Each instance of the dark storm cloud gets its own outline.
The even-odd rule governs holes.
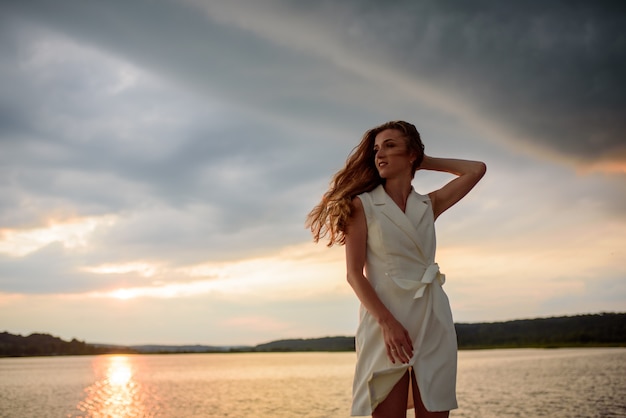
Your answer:
[[[103,91],[116,75],[115,63],[102,66],[102,57],[63,57],[64,51],[48,51],[61,56],[45,63],[45,67],[32,69],[28,65],[30,49],[38,42],[53,48],[60,46],[46,39],[46,32],[25,24],[26,29],[11,21],[14,32],[9,31],[4,43],[3,75],[5,90],[2,107],[4,152],[1,156],[6,179],[4,196],[10,195],[2,212],[3,226],[31,226],[41,211],[15,211],[17,201],[35,199],[49,211],[65,204],[76,208],[79,215],[132,209],[159,201],[179,208],[198,201],[218,206],[222,210],[215,220],[223,230],[235,229],[252,220],[251,207],[270,213],[295,217],[301,214],[284,213],[284,205],[266,209],[257,201],[272,188],[268,185],[295,180],[293,170],[290,179],[286,174],[297,162],[292,155],[298,144],[282,138],[268,124],[232,107],[225,118],[222,102],[219,111],[213,113],[211,101],[194,100],[193,96],[177,94],[171,89],[141,84],[127,92],[111,95]],[[237,177],[239,167],[247,168],[234,186],[228,183],[228,175]],[[206,64],[220,55],[211,56],[208,48],[199,60]],[[274,191],[274,206],[280,199],[280,192]],[[173,127],[168,125],[169,118],[175,121]]]
[[[261,2],[267,7],[297,19],[306,19],[330,34],[345,51],[347,61],[352,53],[386,64],[463,101],[479,113],[502,124],[520,140],[537,144],[567,156],[581,160],[625,153],[626,97],[622,74],[626,73],[626,39],[621,29],[626,22],[626,9],[621,2],[552,1],[506,2],[487,1],[469,2],[432,1],[358,2],[285,2]],[[289,43],[290,33],[282,34],[289,49],[250,35],[244,22],[239,29],[226,25],[218,18],[226,7],[245,17],[251,3],[234,1],[226,4],[199,1],[207,13],[186,3],[173,1],[87,2],[68,0],[54,3],[34,1],[20,2],[15,11],[18,16],[40,22],[63,32],[108,49],[188,85],[239,103],[283,110],[294,116],[324,113],[330,118],[338,107],[336,102],[324,102],[322,97],[310,98],[330,81],[327,77],[318,78],[322,68],[315,61],[315,51]]]
[[[331,19],[344,37],[353,39],[355,45],[375,52],[378,57],[386,57],[389,64],[431,84],[441,91],[457,97],[486,117],[501,122],[518,137],[580,160],[599,158],[609,155],[626,163],[626,117],[626,87],[623,76],[626,72],[626,38],[623,29],[626,24],[626,6],[620,1],[536,1],[514,2],[480,1],[467,2],[449,1],[397,1],[393,2],[352,2],[350,7],[327,2],[318,8]]]
[[[324,80],[305,72],[315,66],[312,61],[210,20],[195,9],[176,2],[158,1],[90,4],[68,1],[52,5],[46,2],[27,1],[12,6],[5,18],[10,24],[4,47],[7,91],[2,116],[8,121],[2,141],[13,141],[13,152],[4,156],[12,161],[14,182],[37,194],[40,198],[66,196],[79,206],[83,200],[93,206],[116,209],[134,204],[125,198],[139,190],[146,194],[135,199],[160,199],[179,206],[198,199],[219,200],[227,218],[234,225],[243,221],[235,215],[248,211],[254,202],[259,207],[258,196],[281,184],[293,183],[299,174],[305,175],[314,158],[298,162],[295,154],[321,157],[323,152],[307,133],[285,128],[277,130],[268,122],[247,112],[245,106],[261,109],[291,109],[292,115],[316,107],[332,114],[325,105],[292,93],[298,90],[312,91],[307,83],[320,85]],[[110,96],[101,91],[117,69],[100,67],[101,60],[82,59],[70,63],[65,56],[30,74],[20,70],[21,60],[28,59],[28,44],[41,42],[47,35],[60,35],[113,53],[165,79],[173,87],[183,84],[191,92],[182,98],[171,89],[140,86],[122,94]],[[238,187],[223,186],[223,170],[236,169],[238,165],[257,169],[239,182]],[[61,171],[84,173],[82,186],[55,181]],[[123,183],[120,188],[98,190],[98,182],[109,179]],[[159,116],[178,118],[178,125],[170,130]],[[212,101],[221,108],[217,115],[204,109]],[[157,116],[145,123],[140,116],[153,112]],[[209,100],[193,100],[196,91]],[[28,180],[33,177],[40,179],[40,184]],[[274,207],[273,212],[280,213],[282,207]],[[229,207],[229,201],[242,203]]]
[[[302,52],[290,50],[257,38],[241,28],[234,28],[212,19],[210,15],[182,2],[164,0],[150,1],[140,0],[128,2],[115,0],[101,3],[87,3],[80,1],[66,0],[53,4],[43,1],[32,0],[13,5],[11,16],[52,29],[68,36],[109,51],[169,79],[175,83],[221,100],[240,104],[245,103],[252,107],[282,108],[305,112],[309,108],[323,110],[333,102],[320,104],[315,89],[326,90],[328,81],[314,57]],[[246,13],[245,6],[240,12]]]

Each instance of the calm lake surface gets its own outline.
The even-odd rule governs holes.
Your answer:
[[[241,353],[237,354],[197,354],[49,357],[0,359],[0,417],[252,417],[268,418],[349,417],[352,375],[355,361],[355,353]],[[459,355],[458,397],[460,409],[451,412],[453,418],[562,417],[626,418],[626,348],[593,349],[524,349],[461,351]]]

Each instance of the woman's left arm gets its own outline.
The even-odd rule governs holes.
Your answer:
[[[425,155],[422,163],[419,168],[421,170],[430,170],[450,173],[459,176],[441,188],[428,194],[433,206],[433,210],[435,219],[445,211],[462,199],[478,182],[484,175],[486,171],[486,166],[483,162],[466,160],[430,157]]]

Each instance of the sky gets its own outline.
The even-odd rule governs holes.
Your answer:
[[[4,2],[0,22],[0,330],[23,335],[38,332],[95,343],[253,345],[278,339],[354,335],[359,302],[345,279],[344,247],[315,244],[303,223],[366,130],[388,120],[404,119],[417,125],[429,156],[483,160],[489,168],[485,177],[467,197],[437,220],[438,258],[456,323],[467,323],[626,311],[626,47],[626,8],[622,2],[554,1],[330,1],[74,0]],[[452,178],[449,174],[419,171],[412,185],[422,194],[436,190]]]

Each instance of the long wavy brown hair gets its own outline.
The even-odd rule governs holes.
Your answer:
[[[328,247],[336,244],[343,245],[345,241],[345,232],[347,224],[352,212],[352,199],[362,193],[371,191],[379,185],[384,183],[384,179],[380,177],[375,165],[375,154],[374,147],[375,137],[381,132],[388,129],[394,129],[403,133],[406,140],[408,154],[414,152],[417,157],[413,164],[413,174],[422,162],[424,154],[424,147],[419,133],[413,124],[403,121],[390,121],[369,130],[364,134],[360,143],[352,151],[347,159],[345,167],[338,171],[333,177],[328,190],[324,195],[320,203],[314,207],[307,217],[306,227],[311,229],[315,243],[328,236]]]

